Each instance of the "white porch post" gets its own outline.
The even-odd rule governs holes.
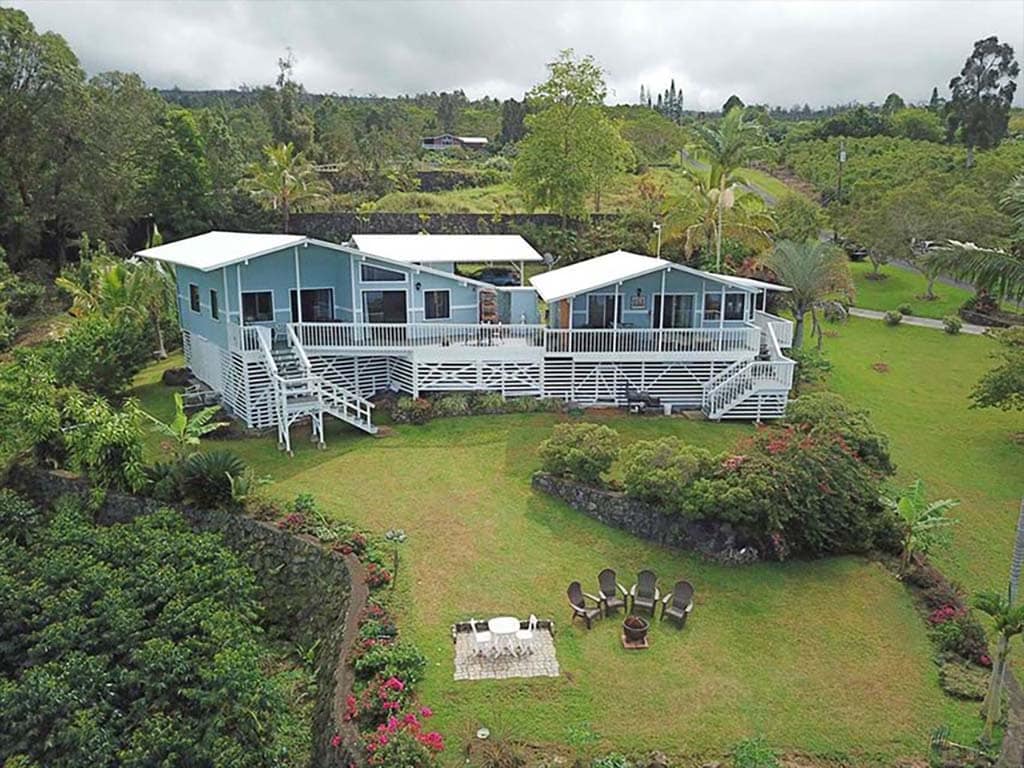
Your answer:
[[[724,316],[726,296],[726,289],[724,283],[721,290],[721,300],[719,312],[719,328],[720,330],[718,342],[718,348],[720,352],[724,346]]]
[[[526,282],[525,271],[525,262],[521,261],[519,265],[520,269],[520,286],[525,286]]]
[[[227,274],[226,266],[222,271],[222,282],[225,305],[225,314],[226,324],[231,324],[230,296],[228,291]]]
[[[574,335],[572,331],[573,329],[573,307],[575,296],[570,296],[562,299],[568,303],[568,311],[569,349],[570,353],[574,351]]]
[[[621,283],[616,283],[615,288],[613,311],[613,351],[617,351],[618,341],[618,321],[619,313],[620,291]]]
[[[236,282],[238,301],[239,325],[241,329],[244,325],[244,317],[242,295],[242,284],[241,279],[240,264],[236,264]]]
[[[301,326],[303,320],[301,294],[300,263],[298,246],[294,247],[294,262],[296,290],[296,302],[298,322]],[[290,312],[290,304],[289,309]]]
[[[658,351],[661,352],[663,348],[665,308],[665,294],[666,276],[669,268],[664,268],[661,276],[660,297],[660,302],[657,326],[658,340]],[[652,308],[652,327],[654,324],[654,313]]]

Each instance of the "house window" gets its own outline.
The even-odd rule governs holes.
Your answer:
[[[722,297],[720,293],[705,293],[704,298],[704,308],[703,313],[705,321],[710,320],[718,320],[721,313]]]
[[[209,293],[210,307],[210,311],[212,319],[219,319],[219,310],[218,295],[216,289],[210,289]]]
[[[406,278],[404,273],[367,264],[361,264],[361,280],[364,282],[405,282]]]
[[[744,315],[746,294],[742,293],[727,293],[725,299],[725,309],[724,320],[744,320]]]
[[[331,322],[334,318],[334,294],[332,288],[301,289],[301,322]],[[291,320],[296,323],[300,321],[298,297],[296,290],[290,289],[290,298]]]
[[[618,302],[618,315],[616,319],[616,297],[612,294],[589,295],[587,305],[588,317],[587,324],[589,328],[613,328],[617,319],[621,323],[622,301]]]
[[[189,284],[189,293],[190,307],[193,312],[200,313],[201,309],[200,296],[199,287],[195,284]]]
[[[446,290],[428,290],[424,292],[424,316],[426,320],[443,319],[449,319],[451,315],[450,312],[450,291]]]
[[[272,291],[262,291],[258,292],[242,292],[242,306],[244,322],[272,322],[274,318]]]

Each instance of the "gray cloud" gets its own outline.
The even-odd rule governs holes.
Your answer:
[[[927,99],[933,85],[944,91],[949,79],[958,73],[975,40],[995,33],[1024,57],[1024,2],[939,1],[695,2],[433,2],[255,2],[14,0],[13,4],[26,10],[38,29],[57,31],[69,41],[89,74],[112,69],[135,71],[157,87],[226,88],[273,81],[277,59],[290,46],[297,60],[296,76],[310,91],[390,95],[462,88],[470,95],[516,96],[544,77],[544,63],[566,46],[595,56],[607,72],[612,102],[635,101],[641,83],[661,91],[673,76],[685,93],[687,108],[716,108],[734,91],[748,102],[829,104],[853,100],[881,102],[892,89],[912,101]]]

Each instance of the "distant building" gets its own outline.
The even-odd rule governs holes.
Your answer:
[[[457,136],[450,134],[443,134],[438,136],[428,137],[423,138],[421,142],[421,148],[429,150],[446,150],[458,147],[469,149],[484,149],[488,145],[488,141],[485,137]]]

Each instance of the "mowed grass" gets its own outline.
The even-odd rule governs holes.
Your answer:
[[[326,450],[317,451],[296,432],[294,458],[278,453],[272,438],[237,441],[226,445],[276,481],[270,490],[285,500],[300,492],[312,492],[328,513],[377,531],[400,526],[408,532],[395,595],[403,631],[427,654],[430,664],[419,694],[437,712],[435,723],[451,741],[447,761],[462,764],[461,747],[478,727],[536,744],[565,744],[571,729],[591,728],[600,738],[600,749],[641,752],[656,748],[694,760],[723,756],[737,740],[760,733],[776,748],[874,765],[924,755],[932,728],[949,723],[956,739],[971,740],[977,733],[976,707],[955,702],[941,694],[924,625],[902,586],[877,564],[856,557],[725,569],[650,544],[600,524],[531,489],[537,447],[560,417],[551,414],[441,419],[423,427],[400,426],[389,436],[373,440],[332,423]],[[653,567],[665,585],[685,576],[697,586],[696,610],[685,631],[655,625],[650,651],[629,654],[619,646],[619,621],[600,621],[592,632],[569,624],[564,588],[574,578],[594,590],[597,571],[606,566],[615,567],[628,585],[638,568]],[[557,620],[556,646],[563,675],[556,679],[453,682],[450,624],[461,618],[532,614]],[[628,440],[671,434],[714,449],[725,449],[751,428],[743,425],[632,417],[600,412],[587,417],[611,424]],[[169,396],[152,370],[140,379],[139,395],[148,411],[169,413]]]
[[[1021,497],[1024,493],[1024,445],[1012,438],[1024,431],[1024,414],[970,408],[969,394],[978,378],[993,364],[989,356],[996,348],[995,342],[985,337],[948,335],[939,331],[908,326],[889,327],[878,321],[853,318],[845,326],[829,326],[838,335],[826,339],[826,351],[834,367],[829,386],[855,404],[869,410],[876,425],[890,437],[900,484],[923,478],[930,498],[951,497],[962,500],[953,515],[961,521],[952,531],[952,544],[934,553],[943,569],[970,590],[1005,588]]]
[[[974,292],[965,289],[936,282],[933,293],[938,297],[932,301],[921,298],[926,294],[927,280],[923,275],[910,269],[891,264],[881,267],[881,273],[886,277],[881,280],[868,279],[874,269],[869,261],[849,263],[856,290],[855,306],[880,311],[894,311],[903,304],[911,305],[913,315],[939,319],[951,315],[956,315],[960,307]]]

